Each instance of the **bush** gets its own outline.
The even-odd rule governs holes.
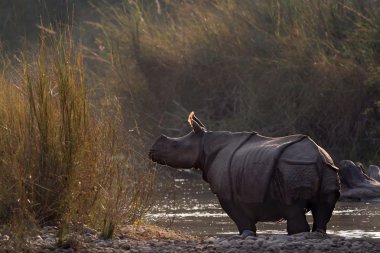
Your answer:
[[[115,226],[123,222],[132,223],[140,219],[150,206],[150,197],[154,181],[154,172],[150,170],[146,160],[137,161],[136,150],[137,137],[124,130],[118,99],[107,96],[102,98],[102,106],[93,104],[90,99],[92,87],[85,75],[82,50],[80,45],[75,45],[70,31],[56,34],[42,33],[37,55],[18,57],[20,67],[14,67],[11,75],[9,70],[0,79],[0,199],[0,223],[9,224],[13,232],[32,228],[36,225],[59,225],[61,240],[68,229],[85,224],[101,230],[105,237],[111,237]]]

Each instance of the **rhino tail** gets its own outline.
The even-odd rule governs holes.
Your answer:
[[[339,169],[332,163],[331,164],[330,159],[332,158],[328,157],[327,160],[322,151],[321,154],[318,158],[317,163],[317,172],[319,179],[318,193],[319,195],[324,194],[331,192],[336,192],[339,197],[340,193],[340,181],[338,176],[337,175]]]

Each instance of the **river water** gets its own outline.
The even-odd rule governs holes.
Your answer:
[[[232,221],[221,208],[215,195],[211,193],[208,184],[204,182],[199,172],[192,170],[176,170],[166,169],[167,175],[160,178],[158,190],[156,196],[157,200],[155,205],[147,216],[148,220],[162,226],[168,227],[172,229],[183,231],[190,234],[204,236],[220,236],[237,234],[237,229]],[[380,238],[380,200],[375,201],[361,202],[338,202],[334,211],[333,216],[328,224],[328,233],[354,238],[362,238],[366,237],[375,238]],[[258,234],[286,234],[286,222],[266,222],[257,224],[257,230]],[[309,211],[307,218],[310,224],[312,224],[312,217]]]

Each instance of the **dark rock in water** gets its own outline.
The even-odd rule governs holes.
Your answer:
[[[339,169],[339,173],[341,184],[341,199],[364,200],[372,199],[380,197],[380,182],[366,175],[361,164],[356,164],[351,161],[347,160],[343,160],[338,164]]]
[[[368,169],[368,176],[378,181],[379,183],[380,181],[380,170],[379,166],[374,165],[370,165]]]

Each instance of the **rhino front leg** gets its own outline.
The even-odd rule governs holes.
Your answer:
[[[251,221],[235,203],[230,200],[226,200],[219,198],[219,201],[222,208],[235,223],[239,231],[239,234],[243,236],[244,238],[248,236],[256,236],[256,228],[255,224],[252,224]]]

